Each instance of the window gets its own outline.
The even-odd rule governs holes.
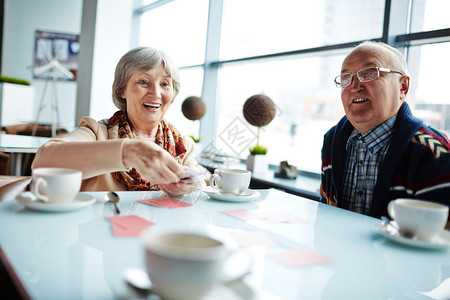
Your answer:
[[[183,134],[198,136],[199,132],[199,121],[190,121],[184,117],[181,110],[181,106],[184,100],[190,96],[201,96],[202,91],[203,71],[203,67],[191,67],[186,69],[185,66],[200,65],[204,62],[207,20],[208,14],[208,0],[191,0],[189,1],[164,1],[166,4],[160,6],[156,5],[154,9],[149,10],[143,13],[140,17],[139,37],[138,46],[148,46],[160,49],[168,53],[180,68],[180,72],[181,82],[180,91],[171,107],[166,114],[166,118],[178,128],[183,129]],[[152,1],[147,0],[145,4],[157,3],[162,1]]]
[[[243,119],[243,105],[250,96],[262,93],[270,97],[278,108],[274,119],[269,125],[262,128],[260,132],[260,144],[268,148],[268,159],[272,162],[287,160],[292,164],[303,167],[302,169],[317,172],[317,168],[321,165],[320,157],[323,134],[343,116],[343,111],[340,99],[340,91],[332,83],[343,58],[342,54],[323,54],[309,57],[299,56],[266,60],[244,64],[238,63],[224,65],[220,70],[218,89],[218,102],[220,114],[217,121],[219,134],[232,127],[233,121],[237,118]],[[243,149],[224,138],[217,140],[218,148],[224,152],[245,159],[249,153],[248,148]],[[248,142],[249,146],[255,146],[256,140],[257,128],[251,126],[248,130],[252,130],[254,134]]]
[[[421,119],[426,123],[443,132],[450,136],[450,94],[446,92],[442,87],[447,86],[450,79],[450,75],[446,71],[450,66],[450,60],[445,59],[450,52],[450,43],[429,44],[421,46],[413,46],[409,48],[409,70],[411,78],[410,89],[409,95],[407,100],[411,107],[415,116]]]
[[[257,129],[246,123],[247,128],[251,134],[242,148],[231,147],[220,136],[237,120],[245,122],[242,111],[244,102],[253,94],[264,93],[275,102],[277,113],[274,120],[260,131],[260,144],[268,147],[268,160],[278,166],[281,160],[287,160],[299,169],[320,173],[320,159],[323,134],[344,115],[339,91],[332,81],[339,74],[342,60],[354,45],[364,40],[372,39],[385,41],[404,51],[408,62],[411,79],[410,91],[407,99],[414,113],[428,124],[448,134],[450,130],[450,97],[439,88],[446,85],[450,78],[445,71],[450,67],[447,57],[450,52],[450,19],[446,15],[450,8],[450,2],[446,0],[406,0],[402,1],[376,0],[319,0],[315,1],[273,0],[215,0],[214,4],[223,2],[223,6],[214,6],[221,11],[222,20],[213,20],[214,26],[221,26],[220,37],[214,36],[215,44],[209,46],[219,48],[219,54],[211,61],[204,65],[209,0],[180,1],[159,0],[155,2],[155,8],[141,13],[141,20],[139,45],[151,45],[165,50],[172,55],[182,68],[182,85],[180,93],[167,117],[188,134],[199,129],[183,117],[178,107],[187,96],[196,95],[205,90],[213,91],[214,99],[205,99],[208,108],[213,100],[215,129],[209,137],[226,154],[245,159],[249,153],[247,149],[255,144]],[[217,72],[217,81],[202,87],[204,70]]]
[[[204,62],[207,21],[208,13],[208,0],[192,0],[188,1],[173,1],[161,6],[159,6],[142,14],[139,35],[138,46],[148,46],[157,48],[165,51],[173,58],[180,67],[190,65],[201,64]]]
[[[173,124],[182,131],[183,134],[190,135],[198,137],[199,133],[199,121],[191,121],[184,117],[182,113],[181,107],[183,102],[187,97],[192,96],[201,96],[202,88],[203,72],[203,68],[199,67],[194,68],[184,69],[180,69],[180,80],[181,82],[180,91],[171,106],[168,110],[165,117]]]
[[[317,0],[308,2],[288,0],[249,0],[243,1],[225,0],[224,5],[221,50],[221,59],[223,60],[303,49],[338,43],[377,38],[381,37],[383,26],[384,0],[342,0],[338,1],[328,0]]]
[[[448,14],[450,11],[450,1],[446,0],[414,0],[412,5],[411,28],[410,32],[416,32],[436,30],[450,27],[450,18],[448,18]]]

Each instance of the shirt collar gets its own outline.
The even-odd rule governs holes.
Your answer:
[[[373,154],[377,153],[380,149],[390,142],[392,135],[393,129],[397,115],[395,115],[379,125],[373,129],[364,134],[355,129],[354,128],[350,135],[346,145],[347,152],[351,147],[353,147],[357,140],[362,140],[362,142],[366,144],[366,147],[369,153]]]

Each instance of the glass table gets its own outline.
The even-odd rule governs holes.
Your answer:
[[[20,176],[24,175],[22,169],[23,155],[29,153],[36,153],[40,146],[49,140],[51,138],[43,137],[30,136],[22,135],[4,134],[0,134],[0,151],[10,153],[10,175]]]
[[[194,206],[175,208],[163,208],[144,204],[137,201],[159,196],[157,192],[117,192],[121,198],[119,206],[123,216],[135,215],[154,223],[157,227],[180,231],[194,232],[222,239],[230,246],[250,253],[253,259],[251,274],[245,277],[238,286],[226,287],[228,293],[210,299],[284,299],[430,299],[437,298],[444,291],[446,300],[450,297],[450,253],[448,249],[432,250],[401,245],[383,237],[376,228],[380,220],[351,212],[273,189],[258,191],[262,196],[248,202],[233,202],[212,200],[203,192]],[[89,192],[96,200],[94,204],[82,210],[62,213],[34,211],[26,208],[13,199],[4,199],[0,204],[0,257],[16,283],[32,299],[126,299],[133,298],[131,289],[124,282],[124,271],[128,268],[145,269],[144,250],[139,237],[117,237],[112,234],[111,223],[105,218],[115,215],[113,205],[104,202],[105,192]],[[295,216],[297,221],[261,219],[242,220],[224,212],[245,209],[252,212]],[[236,233],[261,233],[273,241],[271,245],[256,243],[243,248],[236,238]],[[272,257],[293,250],[300,250],[304,256],[285,256],[288,265],[279,262]],[[310,253],[327,258],[325,261],[316,262]],[[177,199],[188,202],[190,197],[184,196]],[[302,260],[306,260],[306,265],[294,265]]]

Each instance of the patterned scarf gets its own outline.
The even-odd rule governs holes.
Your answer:
[[[181,164],[186,154],[186,150],[184,142],[179,132],[169,123],[162,119],[159,124],[155,138],[155,143],[160,146],[168,152]],[[120,183],[125,186],[128,191],[142,191],[151,190],[149,191],[159,190],[159,186],[143,179],[137,171],[133,167],[130,171],[112,172],[113,177]],[[108,120],[108,131],[109,139],[123,139],[121,138],[138,139],[132,130],[128,120],[125,109],[117,112]]]

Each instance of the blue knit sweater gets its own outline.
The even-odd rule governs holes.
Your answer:
[[[450,143],[448,138],[442,133],[423,124],[423,122],[413,116],[406,101],[399,110],[394,127],[392,140],[384,160],[380,165],[376,184],[374,188],[371,206],[368,215],[379,218],[383,215],[387,215],[387,206],[390,201],[397,198],[413,198],[433,201],[443,203],[450,206]],[[347,117],[343,117],[337,125],[332,128],[325,134],[322,152],[322,166],[321,201],[335,206],[342,207],[342,202],[345,161],[347,156],[346,149],[346,144],[353,127]]]

